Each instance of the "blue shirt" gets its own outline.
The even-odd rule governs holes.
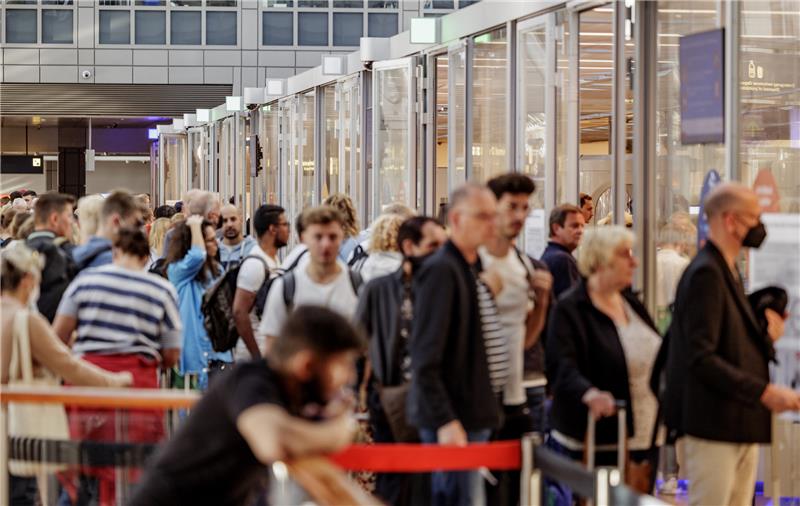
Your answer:
[[[548,266],[553,278],[553,291],[557,299],[560,294],[573,286],[579,281],[581,277],[575,257],[563,246],[550,240],[540,259]]]
[[[249,254],[249,253],[256,244],[256,240],[251,236],[247,236],[238,244],[234,246],[229,246],[224,243],[223,239],[218,239],[220,262],[222,266],[223,270],[227,270],[231,263],[240,261]]]
[[[233,361],[231,351],[223,352],[214,351],[203,324],[203,315],[201,311],[201,305],[204,292],[217,279],[212,279],[202,283],[197,279],[197,275],[204,266],[207,254],[203,248],[196,246],[192,246],[185,256],[179,261],[171,263],[167,268],[167,275],[170,282],[175,286],[178,296],[180,317],[183,324],[183,343],[179,365],[180,374],[193,373],[199,375],[199,383],[202,389],[207,386],[207,372],[209,360],[217,360],[229,363]],[[218,279],[221,272],[215,277]]]
[[[98,267],[111,264],[113,260],[112,251],[112,242],[108,239],[97,236],[91,236],[86,244],[75,247],[72,251],[73,259],[81,270],[91,267]]]

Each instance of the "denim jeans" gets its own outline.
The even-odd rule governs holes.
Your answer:
[[[433,506],[481,506],[486,503],[484,488],[480,474],[476,471],[460,471],[456,472],[434,472],[431,479],[432,501]],[[487,442],[491,434],[491,429],[481,429],[479,430],[467,431],[467,438],[469,442]],[[420,437],[423,443],[433,444],[437,442],[437,431],[433,429],[419,429]]]

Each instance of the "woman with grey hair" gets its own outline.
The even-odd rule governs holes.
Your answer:
[[[596,462],[600,465],[615,465],[617,444],[626,444],[618,441],[615,401],[625,401],[627,408],[627,443],[631,462],[642,464],[641,469],[648,469],[645,485],[649,491],[653,488],[658,450],[652,443],[657,414],[657,399],[649,388],[649,379],[661,339],[647,310],[630,289],[638,262],[633,254],[634,235],[623,226],[587,228],[578,255],[578,266],[583,277],[577,285],[562,295],[555,307],[549,321],[546,354],[553,395],[550,446],[576,460],[583,458],[588,412],[596,419]]]

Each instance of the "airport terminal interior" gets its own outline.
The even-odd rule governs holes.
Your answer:
[[[770,381],[800,394],[800,3],[796,0],[379,0],[0,0],[0,195],[33,190],[38,199],[48,192],[106,196],[119,189],[148,197],[150,207],[184,205],[190,190],[201,189],[240,209],[246,233],[254,234],[256,211],[265,204],[281,205],[292,230],[280,259],[300,243],[294,231],[295,217],[337,194],[349,195],[362,230],[399,203],[418,214],[445,219],[453,190],[469,182],[481,184],[509,172],[527,175],[537,186],[516,245],[523,254],[539,260],[549,243],[551,211],[564,204],[582,205],[587,195],[594,206],[585,230],[620,225],[636,234],[631,253],[639,260],[631,285],[662,335],[671,325],[674,294],[668,288],[670,233],[679,230],[685,240],[680,251],[688,263],[706,243],[709,231],[703,200],[721,182],[738,182],[756,194],[767,239],[735,260],[746,293],[776,285],[787,293],[785,328],[769,368]],[[188,379],[178,387],[116,394],[54,386],[38,398],[25,389],[3,384],[3,417],[11,406],[90,406],[135,419],[137,408],[162,409],[167,439],[175,433],[201,394]],[[754,504],[797,505],[800,500],[800,411],[788,411],[771,417],[772,443],[759,445]],[[363,434],[331,472],[345,483],[325,489],[300,465],[273,465],[272,480],[300,483],[319,505],[358,501],[374,491],[374,475],[382,470]],[[620,476],[580,467],[589,478],[588,500],[600,504],[692,504],[686,477],[662,449],[652,493],[626,495]],[[557,463],[538,463],[538,435],[518,440],[509,469],[516,469],[517,504],[572,504],[548,496],[548,480],[577,479]],[[116,495],[94,504],[127,504],[146,459],[138,457],[165,442],[134,443],[120,437],[81,462],[96,460],[114,475]],[[79,470],[65,455],[93,451],[73,436],[53,457],[46,444],[29,459],[51,463],[38,470],[38,499],[45,504],[68,504],[64,474]],[[14,466],[26,451],[18,440],[0,452],[3,505]],[[552,378],[541,373],[525,379],[545,391]],[[302,502],[293,495],[283,495],[274,504]],[[1,438],[15,437],[3,421]],[[415,460],[397,452],[397,461]],[[675,490],[661,489],[671,479]]]

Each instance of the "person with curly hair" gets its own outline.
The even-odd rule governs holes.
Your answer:
[[[397,242],[398,231],[404,220],[402,216],[395,214],[385,214],[376,219],[373,225],[373,233],[370,241],[369,256],[365,258],[359,270],[358,266],[354,266],[360,273],[365,282],[377,277],[389,274],[398,270],[402,262],[403,257]]]

